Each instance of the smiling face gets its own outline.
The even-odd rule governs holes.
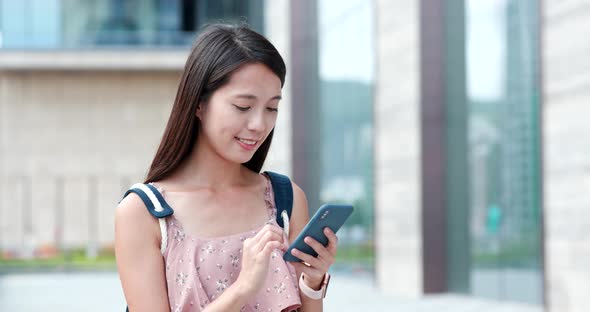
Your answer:
[[[281,82],[278,76],[264,65],[259,63],[243,65],[231,75],[229,82],[213,92],[207,103],[202,103],[197,111],[197,116],[201,122],[201,129],[197,143],[199,148],[209,148],[219,156],[229,161],[242,164],[250,160],[256,151],[264,141],[275,126],[279,101],[281,97]]]

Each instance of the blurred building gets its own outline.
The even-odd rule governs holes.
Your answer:
[[[585,121],[590,95],[590,43],[579,36],[590,29],[590,1],[491,0],[376,1],[166,0],[139,1],[0,0],[0,249],[4,256],[34,257],[42,245],[65,249],[83,246],[90,255],[113,244],[113,209],[124,189],[143,178],[162,134],[191,41],[202,25],[211,22],[247,23],[270,38],[287,61],[288,74],[275,137],[265,169],[289,173],[307,194],[312,213],[323,202],[353,202],[356,212],[340,234],[339,269],[372,272],[380,290],[401,296],[452,293],[526,303],[553,311],[586,311],[590,306],[590,269],[585,265],[590,259],[590,218],[584,210],[590,203],[590,159],[583,154],[590,141],[590,124]]]
[[[179,77],[195,34],[201,25],[221,19],[235,23],[248,20],[255,29],[263,26],[263,3],[259,1],[98,1],[36,0],[16,1],[2,0],[0,4],[0,82],[0,116],[1,228],[0,243],[4,252],[31,256],[39,246],[65,248],[86,246],[90,254],[96,254],[99,248],[113,245],[113,210],[124,189],[143,178],[159,141],[176,92]]]

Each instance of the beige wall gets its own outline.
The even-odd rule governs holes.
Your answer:
[[[0,242],[4,248],[17,248],[27,241],[34,245],[53,242],[57,228],[56,215],[58,205],[63,202],[64,216],[63,242],[68,245],[83,245],[88,239],[89,220],[96,219],[99,244],[111,244],[113,240],[113,223],[112,212],[123,189],[143,178],[162,134],[176,91],[179,71],[87,71],[81,70],[59,71],[22,71],[5,71],[0,74],[0,231]],[[26,222],[22,216],[31,208],[33,215],[32,237],[25,235]],[[63,192],[59,192],[59,185],[63,185]]]
[[[545,202],[545,245],[547,292],[550,312],[581,312],[590,310],[590,211],[590,67],[590,41],[586,38],[590,30],[590,2],[579,0],[564,1],[554,0],[545,0],[543,11],[543,33],[544,47],[543,52],[544,86],[544,146],[545,166],[544,170]]]
[[[88,241],[107,246],[113,244],[113,210],[123,191],[132,184],[143,179],[160,140],[172,106],[182,68],[186,59],[186,52],[79,52],[59,51],[55,52],[4,52],[0,58],[0,157],[0,249],[20,250],[29,253],[35,245],[53,244],[61,232],[65,246],[85,246]],[[291,174],[291,143],[289,85],[289,75],[284,89],[273,143],[264,169]],[[289,30],[288,0],[266,2],[266,34],[284,57],[288,68]],[[59,207],[63,207],[63,229],[59,230]],[[96,226],[97,238],[89,237],[89,226]],[[31,210],[33,218],[26,217]]]
[[[375,94],[375,184],[376,244],[376,269],[378,286],[384,291],[392,294],[414,297],[422,295],[422,280],[420,179],[420,160],[419,89],[419,63],[418,2],[376,0],[377,72]]]

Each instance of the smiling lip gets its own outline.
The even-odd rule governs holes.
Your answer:
[[[250,151],[251,150],[255,148],[258,142],[258,140],[253,140],[236,137],[235,138],[240,146],[246,150]]]

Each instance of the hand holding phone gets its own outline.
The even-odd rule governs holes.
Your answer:
[[[340,205],[326,204],[321,206],[308,223],[289,247],[283,257],[285,261],[298,262],[302,261],[290,253],[293,249],[297,249],[307,254],[317,257],[317,254],[314,249],[304,242],[305,237],[310,236],[324,246],[328,245],[328,239],[324,233],[324,228],[328,227],[335,233],[337,232],[354,210],[351,205]]]

